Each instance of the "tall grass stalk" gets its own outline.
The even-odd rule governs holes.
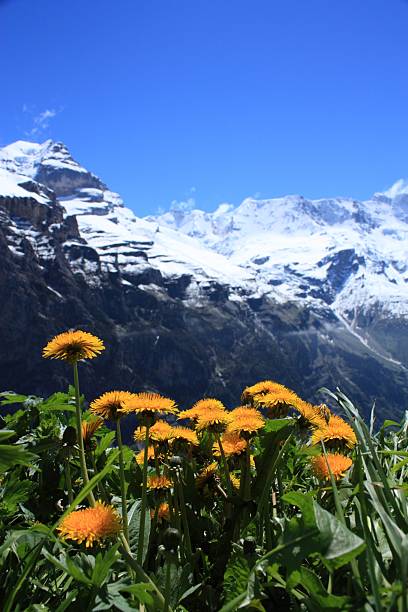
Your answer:
[[[137,562],[142,566],[143,558],[144,538],[145,530],[146,504],[147,506],[147,478],[148,456],[149,432],[150,428],[150,424],[146,422],[146,428],[144,446],[143,476],[142,487],[141,510],[140,519],[139,536],[137,554]]]
[[[121,428],[121,420],[119,416],[116,421],[116,428],[117,440],[119,451],[120,484],[121,488],[121,496],[122,516],[123,530],[125,538],[129,543],[129,529],[128,525],[127,502],[127,495],[125,478],[124,461],[124,457],[122,437]]]

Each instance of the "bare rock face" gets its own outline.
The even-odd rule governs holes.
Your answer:
[[[18,167],[8,151],[6,157],[8,184],[15,179],[16,193],[0,193],[0,389],[44,395],[66,388],[73,378],[67,364],[43,359],[40,350],[53,335],[71,328],[86,330],[104,339],[106,350],[99,358],[80,364],[81,388],[90,401],[107,389],[154,390],[170,395],[184,407],[204,396],[216,396],[231,407],[238,404],[242,388],[265,378],[275,379],[296,390],[303,398],[320,403],[319,386],[339,387],[356,401],[367,415],[375,398],[380,412],[390,417],[403,411],[400,389],[408,386],[407,370],[365,346],[330,309],[331,300],[321,300],[319,309],[295,299],[283,301],[273,294],[260,291],[253,278],[182,234],[135,217],[99,179],[79,166],[60,142],[28,147],[19,143]],[[342,285],[358,263],[355,252],[348,250],[328,262],[330,289]],[[390,330],[377,326],[379,343]]]

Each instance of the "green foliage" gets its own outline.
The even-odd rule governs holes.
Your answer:
[[[364,610],[408,612],[408,422],[386,421],[377,432],[363,421],[354,405],[340,392],[331,395],[354,428],[357,438],[352,470],[343,480],[320,482],[313,475],[310,458],[317,453],[296,416],[266,420],[265,426],[250,442],[254,461],[246,484],[250,499],[238,488],[230,495],[222,468],[200,489],[197,484],[197,474],[213,461],[211,433],[204,432],[199,448],[181,450],[179,467],[172,466],[169,453],[161,460],[164,471],[178,485],[168,492],[150,491],[145,519],[142,568],[135,562],[140,530],[142,473],[134,458],[135,448],[125,446],[124,467],[128,504],[129,542],[115,538],[88,548],[74,541],[60,539],[57,528],[68,514],[85,505],[90,493],[121,511],[118,451],[114,432],[104,426],[97,430],[87,453],[90,482],[83,483],[75,436],[63,435],[75,428],[75,400],[73,387],[66,393],[59,392],[46,399],[9,393],[0,394],[3,427],[0,431],[0,610],[15,611],[138,610],[142,605],[147,612],[165,610],[165,596],[173,612],[301,610],[320,611]],[[180,545],[172,552],[162,547],[163,533],[170,524],[181,532]],[[239,479],[245,461],[239,457],[229,457],[229,472]],[[160,519],[155,509],[163,502],[171,504],[171,515]],[[84,397],[80,399],[84,418],[89,418]]]

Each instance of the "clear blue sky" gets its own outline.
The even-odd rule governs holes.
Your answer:
[[[223,200],[237,204],[250,194],[265,197],[299,192],[307,197],[346,195],[363,198],[408,175],[408,1],[397,0],[0,0],[0,117],[0,146],[18,139],[41,141],[50,138],[64,141],[78,160],[101,177],[111,188],[118,191],[139,216],[169,207],[171,201],[194,197],[198,207],[211,210]]]

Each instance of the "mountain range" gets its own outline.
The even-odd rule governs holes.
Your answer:
[[[125,206],[120,196],[74,159],[65,144],[49,140],[41,144],[19,141],[0,149],[0,318],[0,388],[45,395],[59,389],[71,379],[65,364],[44,362],[40,348],[55,334],[69,328],[85,329],[105,339],[107,350],[98,360],[81,364],[82,387],[90,399],[108,389],[158,390],[185,406],[205,395],[218,397],[231,407],[237,403],[243,387],[265,378],[277,379],[312,401],[322,401],[319,387],[342,388],[368,416],[374,401],[379,415],[394,418],[407,407],[408,371],[408,184],[403,181],[363,202],[350,198],[309,200],[297,195],[268,199],[246,198],[238,207],[224,202],[212,213],[176,205],[163,214],[141,218]]]

